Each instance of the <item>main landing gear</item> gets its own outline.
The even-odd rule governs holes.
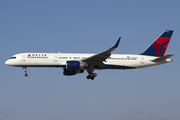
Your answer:
[[[98,75],[95,73],[93,73],[94,69],[94,65],[89,65],[88,70],[87,68],[87,72],[90,74],[87,76],[87,79],[95,80],[93,79]]]
[[[27,67],[21,67],[23,68],[25,73],[25,77],[27,77],[28,76],[27,71]]]
[[[95,80],[93,79],[98,75],[95,73],[91,73],[87,76],[87,79]]]

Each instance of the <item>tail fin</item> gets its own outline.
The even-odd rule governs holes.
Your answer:
[[[146,50],[142,53],[140,54],[143,55],[156,56],[160,57],[164,56],[165,52],[167,48],[173,32],[173,30],[167,30],[163,32],[160,36],[160,37],[157,38]]]

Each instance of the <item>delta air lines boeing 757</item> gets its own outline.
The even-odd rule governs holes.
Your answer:
[[[114,46],[104,51],[97,54],[89,54],[67,53],[22,53],[14,55],[4,63],[9,66],[19,67],[22,67],[24,70],[26,78],[28,76],[27,71],[27,67],[62,67],[63,69],[63,74],[68,76],[77,74],[82,73],[86,70],[88,74],[87,79],[89,79],[94,80],[94,79],[97,75],[94,71],[94,70],[113,69],[132,69],[148,67],[167,63],[173,61],[169,58],[175,54],[169,54],[164,56],[165,52],[167,48],[173,32],[172,30],[166,30],[146,49],[143,53],[135,55],[133,54],[111,54],[111,52],[117,48],[119,44],[121,38],[118,39]]]

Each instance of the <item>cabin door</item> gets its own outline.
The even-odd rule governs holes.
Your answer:
[[[142,56],[140,63],[143,64],[144,64],[144,58]]]
[[[27,56],[23,55],[21,60],[22,62],[26,62],[26,57]]]
[[[60,56],[57,56],[57,54],[54,58],[54,62],[58,62],[58,60]]]

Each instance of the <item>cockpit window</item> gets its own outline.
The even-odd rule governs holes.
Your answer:
[[[9,59],[16,59],[16,57],[12,57]]]

